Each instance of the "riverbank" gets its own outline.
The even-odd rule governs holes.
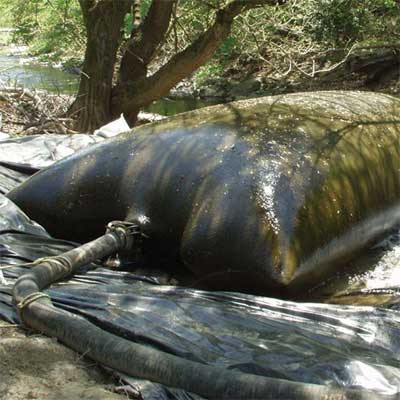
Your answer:
[[[302,68],[289,64],[287,71],[281,65],[274,74],[270,72],[269,64],[254,60],[258,66],[238,66],[222,73],[218,76],[211,76],[198,83],[195,76],[179,84],[171,92],[176,96],[191,95],[206,101],[225,102],[255,97],[284,94],[288,93],[327,90],[350,90],[375,91],[400,96],[400,60],[398,56],[400,49],[397,45],[373,46],[355,49],[350,52],[334,56],[326,57],[325,61],[320,63],[317,70],[313,65],[314,60],[310,59],[309,64]]]
[[[400,96],[400,63],[395,47],[385,46],[360,49],[349,54],[336,57],[336,64],[329,58],[312,73],[298,67],[283,73],[279,69],[272,74],[265,65],[260,62],[254,73],[254,66],[234,67],[216,76],[202,76],[201,81],[196,74],[181,82],[173,89],[168,97],[158,100],[145,110],[148,114],[141,114],[140,123],[149,122],[162,117],[158,115],[168,116],[211,105],[248,98],[305,91],[330,90],[362,90],[383,92],[396,96]],[[79,76],[61,70],[62,63],[53,64],[40,62],[38,57],[30,56],[28,47],[9,44],[0,48],[0,101],[2,120],[0,124],[0,131],[8,134],[73,133],[72,120],[63,118],[78,87]]]
[[[166,115],[171,115],[210,105],[253,97],[273,95],[304,91],[329,90],[366,90],[383,92],[397,96],[400,94],[400,61],[398,57],[399,49],[396,45],[358,47],[349,51],[330,49],[323,57],[311,58],[299,65],[293,59],[285,66],[286,60],[271,60],[275,70],[271,71],[271,64],[256,57],[251,62],[247,59],[241,62],[236,60],[231,67],[212,72],[202,67],[189,78],[180,82],[171,91],[168,99],[174,101],[176,105],[168,104],[148,107],[150,111]],[[81,56],[54,60],[51,55],[33,56],[31,50],[26,46],[18,46],[10,43],[0,48],[0,82],[3,63],[7,69],[11,63],[20,65],[26,71],[14,70],[10,79],[17,78],[17,83],[24,87],[45,89],[54,93],[67,93],[72,95],[76,93],[83,60]],[[3,58],[8,53],[15,61],[8,62]],[[156,61],[154,68],[158,68]]]
[[[112,377],[92,361],[88,360],[50,338],[29,331],[0,320],[0,364],[2,372],[2,378],[0,382],[0,398],[4,400],[24,400],[28,399],[49,400],[89,399],[96,400],[120,400],[129,398],[125,394],[119,395],[111,391],[118,390]]]
[[[0,137],[7,135],[13,136],[18,135],[25,135],[49,133],[77,133],[71,128],[73,120],[64,116],[72,100],[71,96],[58,94],[58,95],[47,92],[14,87],[0,86]]]

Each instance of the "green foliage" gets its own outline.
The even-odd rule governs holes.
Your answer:
[[[206,2],[198,0],[181,0],[178,4],[175,17],[173,17],[168,36],[158,59],[164,61],[177,52],[181,51],[195,41],[205,30],[209,28],[214,21],[217,10],[231,1],[227,0],[209,0]],[[199,85],[210,77],[220,75],[236,53],[238,46],[238,39],[234,34],[224,41],[217,51],[212,60],[200,68],[196,73],[196,80]]]
[[[396,0],[305,0],[289,2],[285,7],[263,7],[251,10],[237,17],[230,37],[220,48],[212,62],[218,64],[223,69],[236,64],[235,69],[241,74],[257,72],[261,70],[265,73],[280,75],[286,71],[303,71],[302,66],[307,70],[321,67],[326,62],[334,63],[340,60],[353,45],[359,46],[398,44],[400,40],[400,32],[398,28],[400,21],[400,3]],[[339,49],[343,52],[336,52],[331,49]],[[321,58],[323,64],[318,64]]]
[[[129,38],[133,27],[134,17],[135,16],[131,13],[130,13],[125,16],[123,27],[124,35],[125,39]],[[142,21],[144,19],[149,9],[152,2],[152,0],[141,0],[140,4],[139,15]]]
[[[236,37],[232,36],[230,36],[225,40],[217,51],[217,56],[220,58],[225,59],[225,61],[232,56],[234,52],[238,45],[238,41]]]
[[[207,77],[221,74],[233,65],[237,71],[247,73],[261,70],[271,73],[306,62],[306,58],[315,60],[316,54],[322,54],[332,48],[348,49],[353,45],[375,45],[399,42],[400,5],[397,0],[304,0],[300,1],[290,1],[284,6],[267,6],[254,9],[237,17],[230,36],[220,47],[212,60],[198,71],[197,78],[199,82],[204,81]],[[51,59],[64,58],[73,58],[73,62],[82,57],[85,45],[85,32],[78,0],[0,0],[0,26],[13,26],[18,29],[15,35],[16,40],[30,45],[31,51]],[[159,64],[163,63],[173,55],[187,47],[213,23],[217,11],[232,0],[180,0],[173,16],[167,38],[154,62]],[[124,36],[126,40],[129,36],[133,25],[133,14],[127,14],[124,24]],[[144,19],[153,0],[142,0],[140,4],[140,16]]]
[[[13,27],[13,19],[10,7],[10,2],[7,2],[3,0],[1,0],[0,3],[0,27],[4,28],[5,27]]]
[[[4,0],[0,0],[0,6],[7,7],[8,11],[12,17],[12,24],[17,30],[14,35],[14,41],[29,45],[32,53],[44,56],[50,59],[57,59],[83,53],[85,41],[84,37],[84,28],[79,4],[77,0],[14,0],[11,4]]]
[[[221,75],[223,71],[223,68],[221,64],[217,58],[215,58],[215,59],[211,61],[200,67],[196,73],[196,81],[198,85],[201,85],[210,78]]]
[[[309,13],[308,30],[314,40],[334,45],[346,43],[353,43],[359,40],[375,35],[384,34],[386,30],[387,21],[381,21],[382,16],[388,17],[388,14],[395,13],[398,6],[395,0],[310,0],[307,5],[307,9]]]
[[[312,27],[310,30],[312,34],[317,41],[324,41],[335,44],[348,41],[354,41],[359,35],[363,29],[368,15],[366,8],[359,4],[359,0],[339,0],[335,1],[329,0],[315,0],[310,2],[311,10],[311,14],[310,23]]]

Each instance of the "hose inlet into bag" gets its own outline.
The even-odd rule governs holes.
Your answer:
[[[82,317],[54,307],[49,296],[41,291],[55,282],[65,278],[75,272],[84,265],[119,251],[131,249],[136,245],[135,236],[139,233],[137,225],[123,222],[112,222],[108,227],[106,234],[93,241],[71,250],[61,255],[40,260],[35,267],[18,279],[13,288],[13,299],[21,319],[24,324],[51,337],[56,337],[60,342],[100,363],[132,376],[160,383],[172,387],[180,388],[207,398],[230,399],[323,399],[327,400],[362,399],[368,400],[390,398],[367,391],[339,389],[321,385],[301,383],[244,373],[191,361],[142,345],[127,340],[103,330]]]

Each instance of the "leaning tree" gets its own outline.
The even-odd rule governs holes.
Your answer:
[[[174,54],[154,72],[149,73],[149,65],[164,43],[178,0],[152,0],[149,8],[141,23],[133,26],[129,39],[123,43],[122,49],[124,19],[138,0],[79,0],[86,29],[86,49],[80,84],[77,96],[68,113],[77,117],[77,129],[83,131],[91,131],[122,113],[132,125],[135,121],[139,110],[149,105],[155,100],[167,94],[179,82],[190,75],[203,64],[209,60],[224,40],[229,36],[234,19],[240,14],[250,9],[265,5],[273,6],[283,4],[287,0],[238,0],[213,2],[217,5],[213,22],[184,49]]]

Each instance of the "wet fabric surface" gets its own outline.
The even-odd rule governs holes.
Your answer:
[[[292,302],[256,296],[225,292],[211,292],[161,285],[155,277],[142,276],[127,272],[110,270],[92,265],[93,269],[54,286],[48,292],[56,306],[84,316],[104,329],[126,338],[190,360],[255,374],[298,381],[374,390],[383,394],[400,393],[400,312],[397,305],[385,308],[344,306]],[[44,229],[32,221],[4,196],[0,194],[0,267],[30,262],[40,257],[58,254],[74,247],[74,243],[52,239]],[[55,149],[60,146],[65,150],[72,143],[79,149],[92,141],[85,139],[81,147],[69,137],[26,138],[0,143],[0,162],[3,153],[2,146],[14,154],[12,159],[4,156],[0,171],[0,192],[5,193],[28,177],[34,170],[50,163],[54,151],[45,153],[38,144]],[[196,395],[119,375],[133,392],[139,391],[144,399],[200,399]],[[0,287],[0,319],[19,323],[11,302],[11,289],[15,279],[27,270],[28,266],[15,266],[3,269],[3,283]],[[21,156],[21,167],[17,168],[17,155]]]

